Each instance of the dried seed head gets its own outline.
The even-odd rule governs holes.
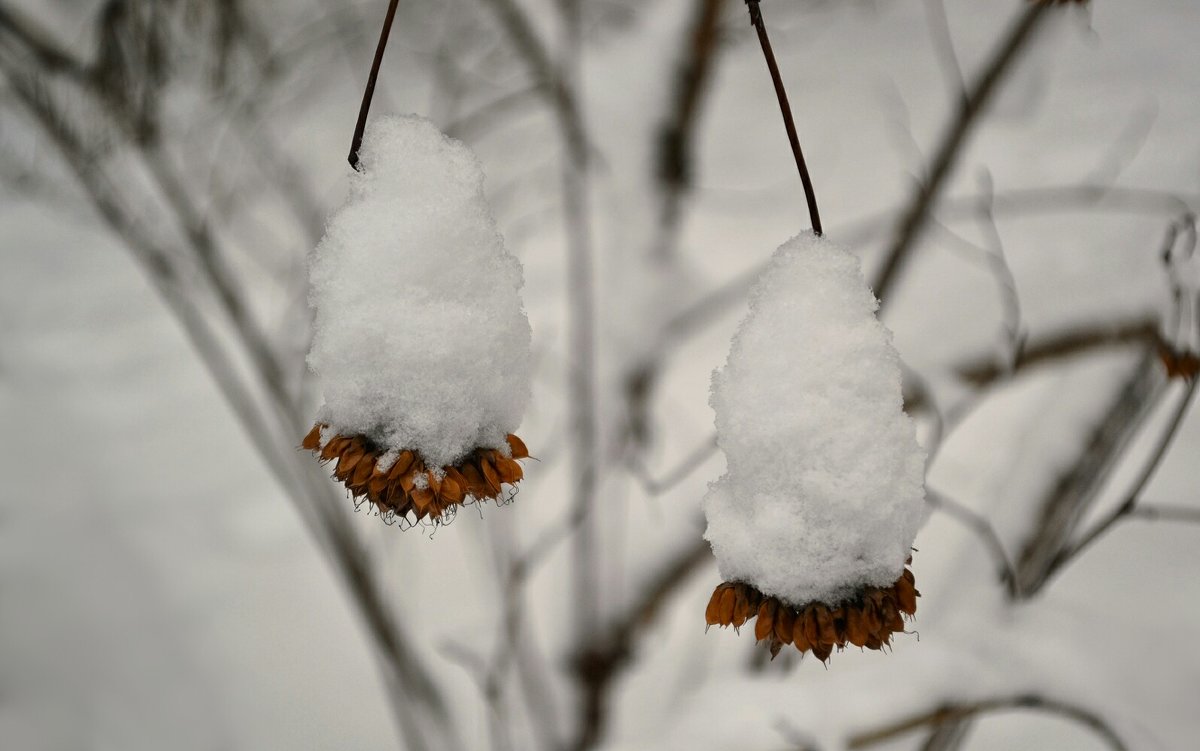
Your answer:
[[[322,447],[321,440],[328,427],[319,423],[303,438],[302,447],[315,453],[321,462],[335,462],[333,475],[345,484],[357,501],[366,500],[388,518],[411,516],[413,521],[429,520],[439,524],[447,518],[446,512],[463,504],[502,498],[505,485],[513,486],[523,478],[523,470],[515,459],[527,457],[528,453],[524,443],[513,434],[506,439],[512,458],[490,448],[477,449],[454,465],[430,467],[410,449],[392,453],[380,450],[365,437],[333,435]]]
[[[784,644],[793,644],[800,653],[811,651],[820,661],[826,661],[835,649],[841,650],[848,646],[879,650],[891,643],[892,635],[904,631],[904,617],[915,614],[917,593],[912,572],[906,567],[894,584],[888,588],[866,587],[853,597],[832,607],[819,602],[796,605],[763,594],[751,585],[741,582],[723,582],[714,589],[705,611],[706,624],[739,627],[754,617],[756,641],[767,643],[773,657]]]
[[[772,635],[774,630],[774,621],[775,615],[780,603],[773,598],[769,598],[761,603],[757,614],[757,618],[755,626],[755,637],[757,641],[763,641]]]

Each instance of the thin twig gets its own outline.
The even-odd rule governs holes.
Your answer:
[[[780,72],[767,33],[758,0],[746,0],[751,22],[755,28],[772,80],[791,147],[803,186],[813,231],[818,236],[824,235],[813,185],[801,148],[794,120]]]
[[[1015,600],[1021,597],[1014,568],[1000,538],[987,518],[955,500],[941,494],[931,488],[927,488],[926,502],[932,507],[957,520],[980,537],[996,565],[1000,581],[1005,585],[1009,597]]]
[[[937,150],[925,179],[918,187],[896,230],[896,235],[872,284],[873,289],[883,305],[888,304],[893,284],[916,243],[947,181],[974,126],[996,92],[1006,72],[1011,68],[1049,8],[1049,3],[1035,2],[1027,6],[964,97]]]
[[[933,48],[938,58],[940,68],[946,81],[947,87],[957,103],[966,97],[966,83],[954,44],[945,7],[944,0],[924,0],[925,16]]]
[[[1097,499],[1142,425],[1168,392],[1169,384],[1155,346],[1145,347],[1139,360],[1130,367],[1121,385],[1094,415],[1090,428],[1084,435],[1072,460],[1062,462],[1064,470],[1035,503],[1036,510],[1027,536],[1015,561],[1020,588],[1026,600],[1035,596],[1061,565],[1062,551],[1070,545],[1081,521]]]
[[[674,255],[684,209],[684,200],[692,186],[694,177],[695,147],[703,109],[702,105],[713,78],[721,47],[720,28],[724,0],[692,0],[692,18],[686,29],[681,52],[675,66],[674,81],[668,109],[662,116],[657,128],[654,159],[659,219],[657,235],[650,246],[659,259],[671,259]]]
[[[888,741],[926,726],[942,726],[949,723],[957,723],[983,714],[1016,709],[1029,709],[1056,715],[1078,722],[1093,731],[1114,751],[1127,751],[1128,747],[1101,714],[1076,704],[1037,695],[1030,694],[1012,697],[991,699],[963,704],[950,704],[890,724],[882,728],[853,736],[849,739],[846,748],[851,749],[862,749]]]
[[[573,152],[586,153],[588,149],[586,127],[577,102],[577,96],[572,83],[567,81],[565,74],[554,62],[544,43],[537,32],[534,24],[517,0],[481,0],[491,8],[507,36],[512,48],[525,64],[550,109],[556,117],[568,143],[568,149]]]
[[[1128,513],[1132,516],[1149,521],[1163,521],[1193,523],[1200,523],[1200,508],[1177,505],[1159,504],[1146,505],[1139,503]]]
[[[398,5],[399,0],[390,0],[382,27],[366,85],[364,91],[348,157],[349,164],[356,170],[360,170],[359,151],[361,147],[367,120],[376,85],[378,75]]]
[[[716,436],[712,435],[660,478],[653,477],[637,453],[633,452],[628,461],[628,465],[632,475],[639,483],[645,492],[653,497],[667,492],[701,466],[717,451]]]
[[[655,167],[656,176],[669,196],[674,196],[690,187],[693,176],[693,142],[702,102],[710,81],[719,44],[719,26],[724,0],[693,0],[693,19],[689,26],[684,47],[676,66],[670,106],[658,127]]]
[[[1129,318],[1098,322],[1087,326],[1072,327],[1042,335],[1026,341],[1013,365],[1014,372],[1071,358],[1103,348],[1140,343],[1149,345],[1157,341],[1157,322],[1153,316],[1134,316]],[[1010,372],[997,364],[992,356],[985,355],[964,361],[952,368],[959,379],[977,388],[988,386]]]
[[[994,187],[990,172],[984,169],[979,178],[981,198],[978,208],[978,221],[988,240],[986,259],[989,268],[997,284],[1004,318],[1002,335],[1007,347],[1002,365],[1011,373],[1024,345],[1025,335],[1022,324],[1022,308],[1015,278],[1009,265],[995,216]]]
[[[1122,502],[1076,542],[1067,547],[1055,558],[1049,572],[1053,574],[1079,555],[1123,518],[1135,513],[1142,493],[1167,454],[1177,432],[1187,414],[1197,389],[1200,379],[1191,379],[1187,384],[1183,395],[1131,488]],[[1147,513],[1148,518],[1156,513],[1162,516],[1164,509]],[[1165,511],[1168,516],[1173,512]]]

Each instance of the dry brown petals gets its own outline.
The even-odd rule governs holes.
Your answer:
[[[752,585],[740,582],[723,582],[714,590],[706,610],[707,626],[731,626],[738,630],[751,619],[756,619],[754,630],[756,641],[768,643],[773,658],[784,645],[792,645],[803,654],[810,651],[822,662],[827,661],[834,650],[840,651],[849,645],[878,651],[891,644],[892,635],[905,631],[905,619],[915,615],[919,594],[912,571],[906,567],[898,580],[888,588],[869,587],[862,590],[853,598],[833,607],[817,602],[796,606],[763,594]]]
[[[529,457],[528,449],[520,438],[512,434],[507,435],[508,455],[491,448],[478,448],[453,465],[430,469],[418,454],[409,450],[402,450],[389,465],[384,459],[385,453],[364,436],[333,435],[322,444],[322,432],[329,430],[327,425],[318,422],[304,438],[301,447],[316,453],[320,462],[334,465],[333,475],[346,486],[356,500],[369,502],[387,519],[404,519],[441,521],[459,507],[469,502],[503,498],[504,485],[514,486],[523,478],[523,471],[517,460]]]

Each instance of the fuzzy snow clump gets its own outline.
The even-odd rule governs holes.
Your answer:
[[[727,474],[711,485],[704,502],[707,532],[724,581],[750,583],[766,594],[796,605],[819,601],[835,606],[866,586],[889,587],[900,577],[922,516],[925,454],[915,440],[914,426],[902,409],[900,366],[889,332],[874,316],[878,303],[866,285],[856,258],[845,250],[812,234],[801,234],[779,248],[751,294],[750,312],[735,334],[726,366],[714,373],[710,403],[715,409],[719,443],[727,458]]]
[[[530,395],[530,327],[519,295],[523,280],[520,263],[507,251],[483,192],[483,174],[477,158],[465,145],[442,134],[429,121],[415,116],[380,118],[368,130],[360,153],[362,170],[352,177],[350,199],[332,217],[311,263],[311,302],[316,311],[315,332],[308,364],[322,378],[325,404],[319,419],[341,435],[364,435],[383,450],[416,450],[430,466],[448,465],[478,447],[509,451],[504,437],[518,427]]]

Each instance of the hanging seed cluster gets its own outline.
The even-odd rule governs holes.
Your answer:
[[[317,454],[321,462],[334,464],[334,476],[346,486],[356,499],[366,499],[388,518],[407,518],[410,514],[418,522],[427,519],[439,521],[450,511],[473,500],[501,499],[504,485],[513,486],[523,478],[523,471],[517,460],[529,457],[528,450],[520,438],[511,434],[505,436],[510,450],[508,456],[495,449],[478,448],[455,464],[436,468],[427,467],[421,456],[409,450],[400,451],[393,460],[364,437],[335,435],[322,445],[322,432],[329,427],[318,422],[304,439],[302,447]]]
[[[749,584],[726,582],[716,586],[706,610],[706,625],[731,626],[737,629],[754,618],[756,641],[769,643],[773,658],[784,645],[792,644],[801,654],[811,651],[822,662],[826,662],[836,647],[840,651],[848,645],[878,650],[891,643],[892,634],[904,632],[905,618],[915,615],[918,593],[912,572],[906,567],[898,580],[889,588],[869,587],[860,592],[856,598],[832,608],[820,602],[797,607],[773,597],[766,596]]]

